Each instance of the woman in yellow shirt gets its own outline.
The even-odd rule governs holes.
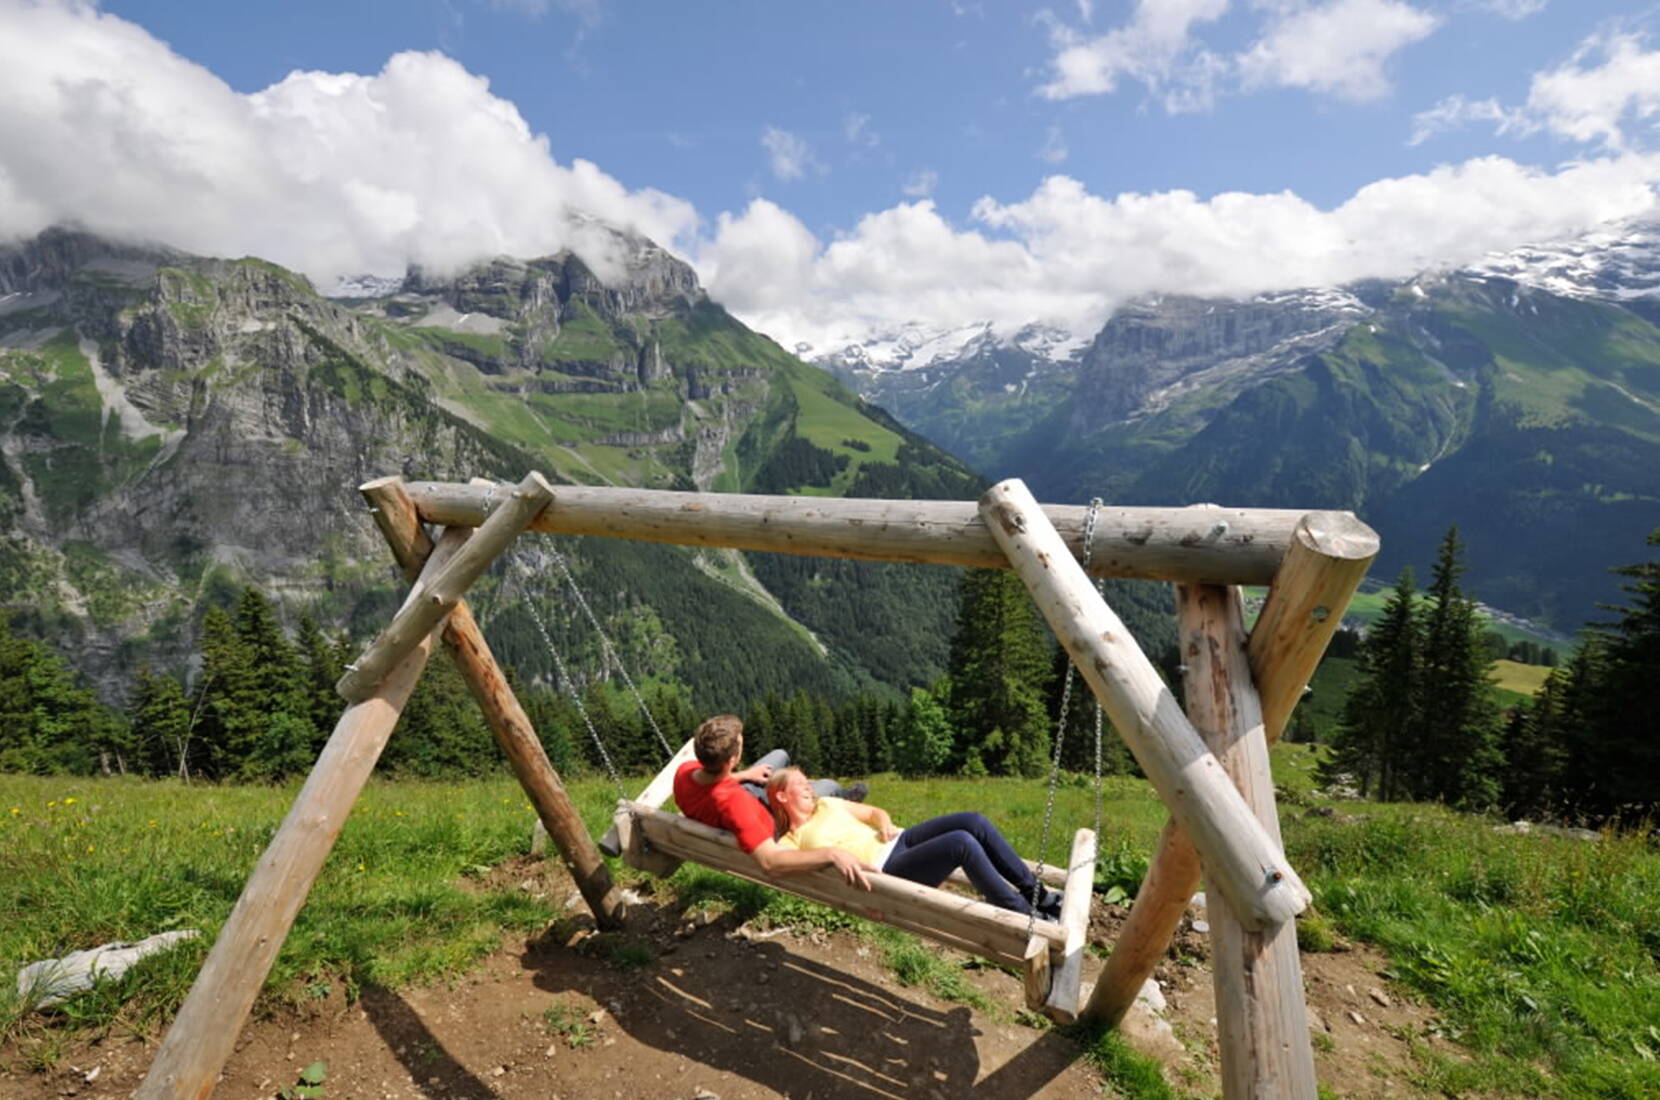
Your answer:
[[[985,815],[970,811],[943,815],[900,830],[882,807],[816,795],[800,768],[788,767],[774,771],[767,784],[767,803],[777,825],[779,845],[806,850],[838,847],[854,855],[865,868],[936,887],[960,866],[978,891],[991,903],[1024,915],[1033,912],[1032,897],[1037,896],[1037,914],[1051,920],[1059,918],[1061,894],[1039,886],[1034,874]]]

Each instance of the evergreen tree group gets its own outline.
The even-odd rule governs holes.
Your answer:
[[[1660,667],[1660,559],[1616,568],[1615,572],[1629,581],[1621,586],[1630,599],[1627,605],[1609,607],[1614,620],[1592,625],[1568,665],[1554,669],[1528,706],[1517,708],[1506,725],[1504,747],[1507,758],[1502,790],[1505,806],[1514,816],[1570,818],[1594,823],[1616,819],[1634,825],[1651,820],[1660,809],[1660,789],[1653,778],[1660,773],[1660,708],[1650,679]],[[1646,539],[1650,547],[1660,547],[1659,527]]]
[[[1420,595],[1408,568],[1359,650],[1360,679],[1346,701],[1325,778],[1351,781],[1361,795],[1382,800],[1432,800],[1470,809],[1498,809],[1513,817],[1545,817],[1599,822],[1618,817],[1636,823],[1660,809],[1660,797],[1652,778],[1660,768],[1660,709],[1646,681],[1660,665],[1660,560],[1616,569],[1630,580],[1631,606],[1610,608],[1616,619],[1592,627],[1568,663],[1557,667],[1554,651],[1536,647],[1533,652],[1554,668],[1532,701],[1502,713],[1487,672],[1495,651],[1476,614],[1476,604],[1459,589],[1462,549],[1454,528],[1441,543],[1431,587]],[[1511,646],[1498,653],[1514,657],[1518,650]],[[1660,545],[1660,529],[1648,543]]]
[[[1430,588],[1420,598],[1410,568],[1403,571],[1382,614],[1359,651],[1361,679],[1347,699],[1326,774],[1351,778],[1360,794],[1384,800],[1432,800],[1474,809],[1490,807],[1497,799],[1500,766],[1498,710],[1488,672],[1490,661],[1475,603],[1457,584],[1463,570],[1462,547],[1455,527],[1441,541]]]

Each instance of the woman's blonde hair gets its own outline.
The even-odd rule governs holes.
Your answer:
[[[781,792],[790,775],[805,775],[799,767],[791,765],[773,771],[766,784],[766,804],[773,817],[775,828],[775,840],[783,836],[791,830],[792,824],[777,794]]]

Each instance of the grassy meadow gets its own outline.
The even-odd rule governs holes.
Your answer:
[[[1439,1032],[1463,1045],[1464,1057],[1448,1058],[1421,1046],[1418,1070],[1426,1093],[1487,1096],[1636,1097],[1660,1095],[1660,854],[1642,838],[1573,839],[1498,834],[1489,821],[1418,805],[1337,804],[1331,817],[1306,813],[1321,803],[1311,780],[1316,754],[1302,746],[1279,746],[1274,753],[1289,855],[1315,893],[1319,916],[1305,923],[1304,949],[1329,948],[1331,932],[1382,947],[1401,991],[1435,1007]],[[184,787],[177,783],[0,776],[0,1044],[17,1067],[54,1064],[71,1043],[92,1033],[156,1030],[177,1005],[297,787]],[[488,874],[494,866],[526,850],[532,818],[527,801],[509,777],[464,782],[373,782],[360,800],[277,962],[260,1004],[268,1009],[345,989],[439,981],[461,974],[498,947],[504,934],[532,934],[561,913]],[[854,927],[874,939],[900,982],[924,984],[945,997],[975,998],[954,967],[912,939],[688,864],[673,881],[682,902],[771,921]],[[44,1015],[19,1002],[12,974],[28,961],[175,928],[200,928],[204,936]],[[1037,855],[1047,789],[1036,780],[905,780],[882,775],[875,796],[903,822],[962,807],[984,807],[1025,853]],[[1166,815],[1148,786],[1137,780],[1110,779],[1103,794],[1103,886],[1132,893]],[[1070,830],[1094,821],[1093,790],[1087,778],[1069,776],[1059,787],[1048,859],[1063,859]],[[1140,1068],[1109,1037],[1093,1049],[1119,1087],[1134,1095],[1179,1095],[1158,1083],[1127,1087]],[[570,790],[594,833],[601,831],[617,792],[603,779],[578,779]]]

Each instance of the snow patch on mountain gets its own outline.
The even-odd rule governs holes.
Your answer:
[[[921,370],[938,364],[966,360],[1001,347],[1017,348],[1044,362],[1057,363],[1073,360],[1088,346],[1093,334],[1078,335],[1055,325],[1029,324],[1012,333],[1001,333],[993,322],[985,321],[944,329],[917,321],[838,347],[798,343],[793,350],[799,357],[810,362],[878,373]]]
[[[1568,240],[1532,245],[1490,255],[1467,269],[1473,274],[1513,279],[1518,283],[1568,297],[1620,300],[1660,299],[1660,221],[1624,222],[1592,231]]]

